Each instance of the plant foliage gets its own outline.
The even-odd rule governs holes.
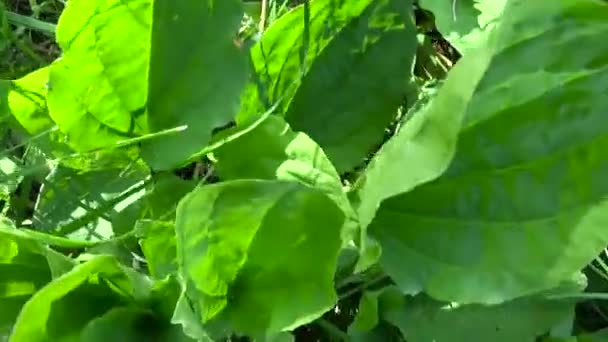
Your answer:
[[[0,339],[11,342],[126,341],[230,341],[241,338],[258,341],[310,341],[509,342],[608,341],[605,331],[573,329],[577,297],[589,296],[584,269],[608,246],[608,156],[608,100],[608,3],[598,0],[452,0],[311,0],[287,8],[289,2],[271,1],[272,14],[262,18],[258,30],[246,25],[254,8],[236,0],[69,0],[59,19],[55,38],[62,55],[53,62],[18,79],[0,80],[0,132],[5,149],[0,156]],[[427,33],[429,19],[437,29]]]

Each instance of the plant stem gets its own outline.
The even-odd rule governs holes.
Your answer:
[[[105,214],[106,211],[110,210],[119,203],[123,201],[132,195],[144,189],[153,183],[154,179],[151,177],[141,184],[132,188],[115,198],[101,205],[93,211],[89,211],[84,215],[75,219],[67,224],[57,228],[56,234],[63,236],[67,235],[94,221],[95,220]]]
[[[268,0],[262,0],[261,5],[261,10],[259,27],[259,31],[263,33],[265,29],[267,13],[268,9]]]
[[[321,318],[316,321],[319,326],[329,334],[337,338],[342,341],[349,341],[349,337],[347,334],[330,322],[323,318]]]
[[[39,31],[49,36],[54,36],[56,25],[49,23],[30,17],[18,14],[13,12],[7,11],[6,16],[9,22],[15,25],[19,26],[23,26],[29,29]]]
[[[358,286],[346,291],[343,293],[339,295],[339,299],[342,300],[351,296],[370,287],[379,283],[389,278],[386,275],[382,274],[378,275],[378,276],[367,281],[362,283]]]

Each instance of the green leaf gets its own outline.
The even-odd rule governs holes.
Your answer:
[[[140,238],[140,244],[147,263],[150,274],[156,278],[161,279],[171,274],[177,273],[177,256],[175,232],[175,227],[173,222],[158,221],[152,220],[141,220],[136,223],[135,230]]]
[[[290,104],[285,116],[287,120],[295,130],[305,132],[321,146],[341,173],[356,167],[384,137],[386,127],[395,118],[397,110],[404,98],[412,72],[417,42],[411,0],[377,0],[372,2],[358,18],[350,18],[349,22],[322,52],[317,56],[309,68]]]
[[[411,1],[383,0],[374,1],[362,0],[345,2],[336,0],[321,0],[300,7],[277,20],[264,35],[263,40],[252,49],[252,57],[264,92],[258,95],[261,103],[274,103],[285,97],[286,101],[283,107],[286,119],[295,130],[305,132],[322,147],[340,173],[347,171],[360,164],[372,149],[382,141],[385,128],[394,118],[406,91],[412,70],[417,41]]]
[[[144,192],[143,188],[124,199],[122,197],[142,185],[146,176],[146,171],[136,167],[132,170],[112,169],[83,172],[59,166],[52,171],[46,179],[39,196],[33,221],[37,229],[49,232],[68,234],[72,238],[97,241],[121,234],[133,229],[134,218],[130,226],[123,221],[116,221],[116,217],[130,204],[142,196]]]
[[[362,256],[357,266],[357,270],[364,270],[379,260],[379,254],[377,243],[367,237],[367,228],[374,218],[382,201],[392,197],[409,191],[440,176],[448,167],[455,153],[458,134],[469,103],[473,95],[475,88],[482,78],[491,57],[490,50],[484,49],[477,52],[474,59],[464,58],[451,70],[445,82],[429,103],[420,104],[414,107],[402,127],[382,147],[374,156],[356,185],[356,196],[358,200],[358,214],[362,236]]]
[[[243,13],[241,0],[203,1],[155,1],[152,34],[152,45],[150,61],[148,103],[148,119],[152,132],[186,125],[187,129],[175,135],[152,140],[145,143],[142,147],[142,154],[150,166],[156,170],[167,170],[181,165],[190,157],[204,148],[211,139],[212,130],[231,122],[238,112],[240,94],[246,84],[248,64],[245,51],[238,48],[233,41],[238,30]]]
[[[378,291],[365,291],[360,300],[356,317],[348,329],[349,336],[361,335],[362,333],[366,333],[370,331],[379,324],[378,307],[378,297],[384,290]]]
[[[214,325],[220,329],[229,326],[240,332],[256,337],[262,337],[289,330],[312,321],[334,305],[337,299],[333,286],[333,279],[340,247],[340,230],[345,216],[334,203],[319,191],[292,182],[252,180],[240,180],[205,186],[187,195],[178,205],[176,225],[178,261],[187,296],[203,323]]]
[[[538,336],[546,332],[552,326],[568,316],[574,305],[574,301],[554,301],[541,297],[525,297],[498,305],[463,305],[438,302],[422,295],[411,298],[405,298],[397,289],[393,288],[388,290],[379,297],[379,305],[382,318],[399,328],[408,342],[467,342],[471,341],[520,342],[534,342]]]
[[[250,83],[243,97],[242,107],[237,119],[239,123],[248,121],[264,112],[273,105],[279,105],[279,113],[285,113],[288,104],[301,82],[303,76],[314,62],[315,58],[326,48],[331,46],[331,42],[349,22],[358,17],[373,0],[353,0],[346,5],[336,0],[316,0],[316,1],[296,7],[273,23],[264,33],[261,40],[251,48],[251,58],[254,68],[253,79]]]
[[[81,330],[93,319],[124,303],[141,301],[149,298],[152,284],[145,277],[123,267],[111,256],[98,256],[83,264],[76,266],[69,272],[54,280],[34,294],[31,298],[23,307],[15,324],[9,342],[80,341]]]
[[[563,338],[547,338],[540,341],[544,342],[608,342],[608,329],[602,329],[595,332],[581,335],[580,336]]]
[[[83,342],[104,342],[108,341],[121,342],[144,341],[167,341],[184,342],[193,340],[187,337],[173,327],[169,326],[167,322],[158,321],[154,313],[147,310],[135,307],[118,307],[110,310],[103,315],[92,320],[83,330],[80,339]]]
[[[119,342],[138,341],[149,341],[158,338],[157,326],[153,316],[145,310],[137,308],[120,307],[111,310],[99,317],[94,319],[83,329],[80,340],[84,342],[97,342],[114,341]]]
[[[135,226],[135,232],[138,238],[151,275],[158,279],[163,279],[168,275],[177,273],[175,225],[173,220],[178,202],[189,192],[193,190],[196,184],[194,181],[187,181],[173,175],[159,175],[156,179],[153,189],[134,204],[137,210],[138,221]]]
[[[219,176],[224,180],[251,179],[258,179],[294,181],[322,191],[340,207],[345,214],[347,218],[343,232],[343,239],[344,243],[352,241],[358,226],[356,214],[350,204],[342,185],[339,175],[321,148],[304,133],[294,132],[284,120],[277,116],[270,116],[252,131],[222,146],[214,152],[214,156],[217,160],[217,168]],[[221,133],[229,135],[233,132],[238,132],[240,128],[236,127]]]
[[[8,226],[4,223],[0,223],[0,275],[0,308],[0,332],[7,330],[11,327],[24,303],[35,293],[52,279],[69,270],[74,265],[70,260],[51,250],[35,239],[24,234],[19,230]]]
[[[9,112],[24,129],[29,134],[34,135],[39,133],[54,126],[54,122],[50,119],[46,105],[46,96],[47,90],[46,85],[49,75],[49,67],[45,67],[37,70],[27,75],[22,78],[11,82],[10,90],[7,97]],[[2,116],[1,108],[0,110],[0,116]]]
[[[151,0],[135,0],[127,2],[120,0],[100,1],[80,1],[70,1],[60,17],[56,34],[58,42],[63,51],[62,57],[50,66],[49,87],[47,101],[52,119],[67,136],[71,145],[80,152],[111,145],[120,140],[148,132],[145,112],[148,79],[147,75],[150,52]]]
[[[443,37],[463,55],[467,54],[483,43],[487,37],[489,32],[496,26],[497,22],[503,13],[507,0],[419,0],[420,6],[427,10],[433,11],[436,27]]]
[[[416,188],[411,192],[384,200],[368,231],[381,242],[383,250],[381,265],[406,294],[423,290],[436,299],[463,303],[497,303],[554,287],[589,263],[608,244],[608,210],[604,198],[608,192],[608,182],[604,175],[608,170],[605,155],[608,122],[605,115],[608,103],[600,94],[608,90],[608,50],[597,48],[608,30],[608,14],[606,4],[590,0],[563,2],[513,0],[505,10],[504,21],[496,30],[496,39],[486,46],[494,55],[469,104],[466,119],[458,139],[457,152],[448,170],[439,178]],[[471,75],[449,75],[466,87]],[[460,63],[478,63],[479,54],[464,57]],[[528,60],[535,55],[534,64]],[[384,177],[392,178],[389,171]]]

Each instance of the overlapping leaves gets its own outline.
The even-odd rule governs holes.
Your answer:
[[[394,119],[396,111],[403,100],[411,74],[415,54],[416,40],[411,1],[379,0],[374,1],[366,0],[346,1],[334,0],[319,0],[295,9],[274,23],[265,34],[261,42],[252,48],[252,56],[256,71],[257,90],[244,99],[246,105],[240,115],[241,120],[246,118],[279,101],[287,122],[296,130],[307,134],[321,146],[340,173],[351,170],[355,166],[361,163],[370,151],[381,142],[386,126]]]
[[[482,47],[481,54],[490,53],[492,58],[478,85],[467,85],[471,75],[451,74],[448,81],[475,88],[475,93],[468,103],[467,115],[459,136],[457,152],[448,170],[439,178],[408,193],[393,197],[383,202],[369,230],[383,245],[382,264],[404,291],[414,293],[424,290],[435,298],[461,302],[499,302],[555,286],[585,265],[608,243],[608,235],[604,228],[608,222],[604,200],[608,187],[604,174],[608,171],[605,156],[606,118],[604,114],[608,104],[600,94],[607,91],[608,50],[596,48],[608,28],[606,5],[595,1],[559,2],[531,2],[514,0],[510,2],[494,39]],[[462,64],[472,63],[478,56],[464,56]],[[529,61],[530,56],[535,56],[535,63]]]
[[[187,195],[178,206],[176,226],[178,265],[184,282],[185,292],[200,320],[215,329],[228,327],[240,332],[259,337],[275,334],[312,321],[334,305],[336,298],[333,282],[341,240],[339,235],[345,217],[335,203],[320,192],[298,184],[279,181],[239,180],[203,187]]]

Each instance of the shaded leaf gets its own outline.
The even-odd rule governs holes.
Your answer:
[[[280,18],[266,31],[260,43],[252,48],[252,58],[261,84],[257,89],[257,101],[247,97],[245,109],[239,117],[243,119],[283,99],[282,111],[294,130],[305,132],[322,147],[340,173],[347,171],[360,164],[367,155],[383,139],[385,127],[393,120],[405,94],[411,74],[415,52],[416,40],[411,1],[371,0],[344,1],[334,0],[322,0],[303,5]]]
[[[135,307],[118,307],[110,310],[103,315],[90,321],[83,330],[79,341],[88,342],[104,342],[108,341],[121,342],[144,341],[174,341],[179,342],[194,341],[188,338],[174,327],[169,326],[167,322],[159,321],[157,317],[151,311]]]
[[[574,301],[554,301],[541,297],[526,297],[498,305],[485,306],[481,305],[462,305],[437,302],[425,296],[418,296],[411,298],[406,298],[394,287],[381,295],[379,304],[382,318],[399,328],[408,342],[466,342],[470,341],[523,342],[534,342],[538,336],[546,332],[551,327],[569,315],[574,305]]]
[[[403,102],[412,73],[417,41],[411,0],[378,0],[372,2],[357,18],[349,18],[348,23],[323,51],[316,56],[289,105],[285,117],[295,130],[305,132],[320,145],[341,173],[350,170],[362,162],[375,147],[381,143],[386,128],[395,117],[399,105]],[[349,7],[352,2],[345,2]]]
[[[51,282],[34,294],[31,298],[23,307],[14,326],[9,342],[75,341],[80,340],[81,330],[94,318],[104,314],[113,308],[129,302],[135,303],[149,298],[152,285],[144,276],[122,267],[112,256],[99,256],[73,268],[72,270]]]
[[[204,148],[211,139],[212,130],[231,122],[238,112],[239,96],[246,83],[248,65],[245,52],[235,46],[234,40],[243,14],[241,0],[203,1],[154,1],[154,12],[149,76],[148,117],[151,131],[156,131],[187,125],[187,129],[175,135],[156,139],[149,141],[142,146],[142,154],[150,166],[156,170],[172,169],[186,162],[190,157]]]
[[[0,226],[0,275],[0,308],[0,333],[9,329],[15,321],[22,306],[37,291],[54,278],[69,270],[73,265],[71,260],[53,251],[37,240],[2,222]]]

